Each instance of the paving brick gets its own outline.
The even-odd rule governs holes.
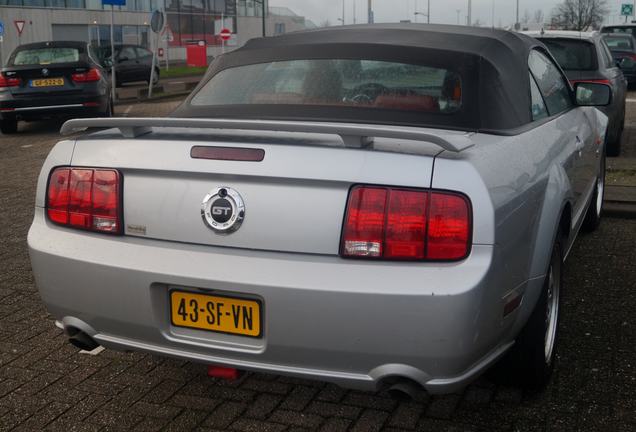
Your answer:
[[[225,429],[231,424],[246,410],[247,406],[245,403],[233,402],[225,402],[218,406],[212,414],[210,414],[204,422],[204,426],[209,426],[214,428]]]
[[[287,429],[285,425],[251,419],[240,419],[232,424],[231,429],[243,432],[281,432]]]
[[[415,428],[420,417],[424,411],[424,404],[417,402],[401,402],[393,412],[389,421],[388,425],[395,428],[411,429]]]
[[[357,419],[364,408],[354,406],[318,401],[313,401],[306,409],[307,412],[317,414],[325,418],[338,417],[342,417],[350,419]]]
[[[164,430],[166,432],[180,432],[184,431],[191,430],[202,422],[208,416],[208,412],[204,411],[200,411],[191,409],[184,409],[178,416],[171,420]]]
[[[222,401],[217,399],[179,394],[175,394],[167,401],[170,405],[177,406],[184,408],[189,408],[198,410],[203,411],[213,411]]]
[[[292,390],[287,396],[281,405],[281,409],[287,409],[291,410],[300,411],[304,409],[315,397],[319,389],[315,387],[309,387],[302,385],[298,385],[292,389]]]
[[[431,417],[440,418],[450,418],[458,404],[460,397],[454,393],[450,395],[438,396],[433,398],[430,402],[426,411],[426,415]]]
[[[366,432],[379,431],[388,417],[389,416],[387,412],[370,409],[366,409],[355,423],[351,431],[354,432]]]
[[[323,418],[317,415],[304,413],[300,413],[295,411],[283,410],[276,410],[269,419],[271,421],[288,425],[305,427],[310,428],[317,428],[323,422]]]
[[[254,419],[264,419],[270,415],[276,407],[281,403],[282,397],[277,395],[273,395],[268,393],[263,393],[256,397],[256,399],[249,406],[244,415],[247,417]]]
[[[352,420],[345,419],[341,418],[328,418],[325,422],[320,429],[320,432],[346,432],[352,422]]]

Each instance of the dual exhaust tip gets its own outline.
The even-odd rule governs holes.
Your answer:
[[[69,337],[69,342],[74,346],[82,350],[91,351],[95,349],[100,346],[93,338],[81,330],[70,326],[64,328],[66,333]]]
[[[407,378],[393,378],[383,386],[389,395],[395,399],[403,401],[420,401],[427,396],[423,387],[414,381]],[[69,342],[74,346],[82,350],[91,351],[100,346],[91,336],[76,327],[66,326],[64,329],[69,338]],[[207,373],[210,377],[218,378],[226,380],[235,380],[241,377],[244,372],[235,368],[213,365],[209,365]]]

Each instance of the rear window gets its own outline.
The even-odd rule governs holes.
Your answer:
[[[617,33],[630,34],[635,35],[635,31],[636,27],[630,26],[626,27],[605,27],[600,31],[603,33]]]
[[[13,65],[17,66],[26,65],[49,65],[53,64],[79,62],[80,52],[78,48],[68,47],[43,47],[45,48],[24,49],[17,52],[16,53],[13,60]]]
[[[221,71],[209,80],[190,101],[193,106],[243,105],[252,104],[297,105],[319,105],[387,109],[446,114],[458,111],[462,105],[462,84],[458,74],[450,70],[440,68],[382,61],[325,59],[291,60],[241,66]]]
[[[544,39],[540,40],[546,45],[563,70],[580,71],[585,71],[597,69],[596,51],[594,45],[589,42],[581,40],[559,39]]]
[[[633,39],[629,37],[616,37],[609,35],[603,37],[610,49],[615,50],[633,50]]]

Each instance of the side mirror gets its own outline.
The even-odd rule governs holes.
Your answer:
[[[623,58],[617,61],[618,67],[622,69],[633,69],[636,65],[636,63],[632,58],[628,57],[623,57]]]
[[[112,61],[109,57],[108,59],[104,59],[102,62],[104,67],[109,68],[113,67],[112,66]]]
[[[609,85],[599,83],[583,82],[578,82],[574,87],[577,105],[582,106],[605,106],[610,105],[612,93]]]

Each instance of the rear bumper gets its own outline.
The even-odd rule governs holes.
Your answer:
[[[123,350],[140,350],[195,361],[330,381],[347,387],[372,390],[380,387],[385,378],[400,376],[417,381],[433,394],[459,390],[482,372],[513,343],[514,313],[505,319],[501,318],[502,305],[493,262],[495,247],[475,244],[471,254],[464,262],[452,264],[374,263],[346,260],[337,257],[264,252],[192,245],[130,237],[113,237],[78,232],[51,225],[45,219],[43,209],[37,207],[28,238],[29,250],[36,282],[42,298],[52,315],[64,325],[79,328],[107,347]],[[172,327],[169,319],[168,291],[176,287],[203,293],[233,294],[263,300],[263,338],[257,339]]]
[[[91,91],[86,91],[80,94],[56,96],[57,95],[31,97],[27,96],[15,97],[10,92],[0,92],[0,118],[17,118],[23,120],[35,120],[45,118],[54,118],[88,116],[107,111],[109,98],[109,94],[94,90]]]

